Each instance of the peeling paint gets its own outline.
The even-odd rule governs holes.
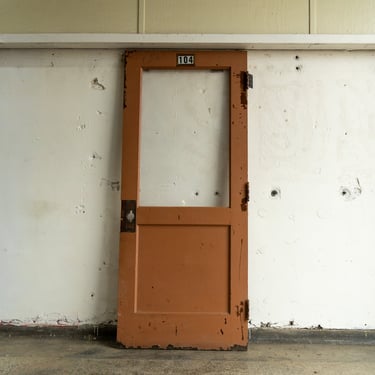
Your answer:
[[[108,314],[108,311],[105,314],[94,316],[88,319],[82,319],[78,316],[74,317],[68,317],[67,315],[58,313],[39,314],[33,317],[22,319],[4,319],[0,320],[0,326],[30,327],[41,327],[62,326],[69,327],[86,326],[87,324],[106,325],[111,325],[116,324],[117,320],[115,319],[106,319],[102,317]],[[110,311],[109,314],[115,314],[115,311]]]

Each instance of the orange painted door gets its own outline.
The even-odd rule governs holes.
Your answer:
[[[242,80],[247,69],[246,52],[233,51],[133,51],[126,54],[122,175],[122,214],[119,270],[118,341],[127,347],[221,349],[246,348],[248,341],[247,262],[247,93]]]

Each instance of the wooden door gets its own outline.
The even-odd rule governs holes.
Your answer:
[[[120,244],[118,321],[117,340],[126,347],[223,349],[246,348],[248,341],[247,262],[247,94],[242,79],[247,69],[246,53],[238,51],[133,51],[126,54],[126,80],[125,84],[122,177],[122,228]]]

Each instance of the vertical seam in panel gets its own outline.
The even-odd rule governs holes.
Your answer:
[[[308,0],[308,34],[311,34],[311,0]]]
[[[316,34],[317,32],[317,27],[316,22],[317,22],[316,18],[317,12],[316,13],[317,0],[309,0],[309,34]]]
[[[142,34],[145,33],[145,0],[138,0],[138,28],[137,32]]]

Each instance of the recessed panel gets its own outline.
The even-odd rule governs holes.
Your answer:
[[[141,121],[140,142],[140,197],[139,201],[141,206],[179,206],[228,207],[229,203],[229,71],[195,70],[150,70],[142,73]]]
[[[159,226],[150,225],[139,227],[139,242],[137,254],[136,293],[136,312],[161,313],[228,313],[230,304],[229,297],[229,279],[230,259],[229,248],[230,236],[229,227],[225,226]]]

